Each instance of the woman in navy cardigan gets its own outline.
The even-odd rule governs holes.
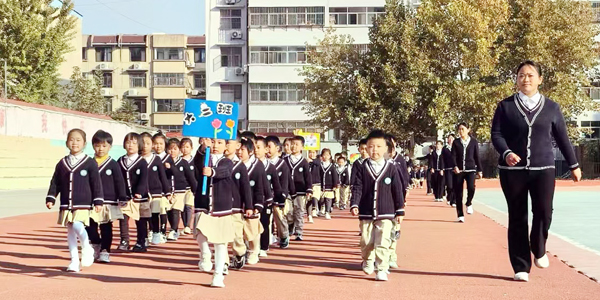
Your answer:
[[[500,153],[499,166],[500,183],[508,205],[509,222],[508,229],[508,244],[510,260],[515,274],[514,280],[527,281],[531,266],[531,253],[533,253],[535,265],[540,268],[548,268],[549,262],[545,247],[552,216],[552,205],[555,186],[555,169],[552,139],[553,137],[570,167],[573,179],[577,183],[581,178],[581,172],[572,146],[568,138],[565,120],[558,104],[542,95],[538,91],[538,86],[543,82],[541,66],[533,61],[525,61],[517,68],[517,85],[519,92],[505,99],[498,104],[492,123],[491,136],[494,147]],[[533,216],[531,234],[528,238],[528,195],[531,195]]]

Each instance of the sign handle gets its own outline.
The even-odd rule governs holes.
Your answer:
[[[206,147],[205,152],[206,155],[205,156],[204,167],[206,167],[209,165],[210,159],[210,147]],[[202,191],[202,195],[206,195],[207,185],[207,181],[208,177],[204,175],[203,176]]]

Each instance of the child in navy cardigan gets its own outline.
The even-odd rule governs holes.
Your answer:
[[[356,181],[352,189],[351,212],[353,216],[358,216],[361,222],[361,251],[363,262],[363,271],[367,274],[372,274],[376,264],[377,268],[376,280],[386,281],[390,256],[390,249],[392,242],[392,234],[394,227],[394,220],[398,225],[402,222],[404,211],[403,185],[397,169],[391,161],[385,159],[384,156],[388,149],[384,132],[379,130],[373,130],[367,138],[370,157],[363,164],[364,168],[356,175]]]
[[[168,145],[168,152],[170,157],[173,161],[173,165],[169,167],[171,175],[171,181],[173,189],[173,194],[170,207],[169,205],[167,212],[171,229],[167,237],[168,240],[177,240],[180,234],[178,228],[182,212],[184,209],[186,195],[190,192],[195,193],[197,185],[194,174],[187,160],[180,156],[180,151],[179,147],[180,141],[175,138],[169,140]]]
[[[90,216],[90,210],[95,207],[96,212],[100,212],[103,204],[103,192],[97,164],[88,156],[83,153],[86,143],[86,135],[84,131],[79,129],[72,129],[68,134],[66,144],[70,151],[69,155],[63,158],[56,166],[50,185],[46,199],[46,208],[51,209],[56,202],[56,198],[60,193],[60,210],[58,224],[66,226],[68,231],[67,238],[71,262],[67,268],[68,272],[80,272],[80,264],[77,243],[78,237],[82,245],[81,266],[88,267],[94,263],[94,250],[90,244],[85,226],[89,224]]]
[[[342,211],[347,207],[350,194],[350,169],[346,162],[346,157],[340,156],[337,161],[336,171],[339,179],[340,187],[336,190],[337,196],[336,198],[340,200],[339,207]]]
[[[268,156],[271,164],[275,166],[281,188],[281,194],[274,194],[274,214],[280,248],[284,249],[289,246],[289,224],[286,216],[292,205],[291,199],[291,195],[295,194],[295,187],[291,175],[289,167],[281,157],[282,147],[278,137],[274,136],[268,136],[267,139]]]
[[[313,217],[317,217],[322,198],[321,179],[321,160],[318,156],[316,150],[308,150],[308,158],[311,177],[312,183],[312,197],[309,199],[307,199],[307,208],[308,223],[314,223]]]
[[[335,170],[335,166],[331,158],[331,153],[330,149],[326,148],[321,151],[321,165],[319,171],[320,171],[321,185],[323,196],[320,204],[321,208],[320,214],[326,218],[324,219],[331,220],[332,205],[335,197],[334,191],[339,187],[339,177]]]
[[[194,192],[188,190],[185,195],[185,203],[184,210],[182,213],[182,218],[184,229],[181,233],[182,235],[191,234],[191,221],[193,216],[194,208]],[[182,154],[182,158],[187,161],[190,169],[194,175],[194,180],[197,184],[197,180],[195,174],[195,167],[193,164],[193,157],[192,153],[193,149],[193,143],[191,139],[187,138],[182,138],[179,147]]]
[[[258,160],[263,163],[266,175],[266,179],[263,183],[263,188],[266,194],[272,194],[271,201],[267,202],[265,207],[262,212],[260,220],[264,230],[261,234],[260,239],[260,250],[259,257],[266,257],[271,243],[273,230],[272,225],[273,221],[272,212],[273,214],[274,198],[282,198],[282,190],[277,171],[276,166],[267,159],[267,142],[265,137],[257,137],[255,141],[255,155]]]
[[[286,162],[290,168],[292,178],[294,182],[296,194],[293,197],[293,226],[296,236],[297,241],[303,241],[302,233],[303,235],[304,220],[303,218],[307,199],[310,199],[312,194],[312,186],[313,184],[308,161],[301,155],[304,147],[304,138],[301,136],[296,136],[291,139],[291,154],[286,157]]]
[[[175,240],[175,232],[170,231],[171,237],[170,239],[167,235],[167,223],[170,219],[170,215],[167,213],[170,211],[173,204],[173,184],[172,179],[173,175],[172,168],[174,161],[166,151],[167,138],[160,131],[152,137],[153,149],[154,153],[161,159],[170,188],[167,194],[165,192],[162,198],[161,196],[159,218],[160,222],[161,242],[163,243],[169,240]]]

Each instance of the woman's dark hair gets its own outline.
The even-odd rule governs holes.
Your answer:
[[[180,144],[181,142],[176,138],[173,138],[169,139],[169,140],[167,144],[167,149],[169,148],[173,145],[175,145],[179,148],[180,148]]]
[[[142,135],[139,134],[135,132],[130,132],[124,137],[123,144],[124,148],[127,141],[133,140],[137,141],[138,148],[138,152],[141,152],[141,149],[143,144],[143,140]],[[146,134],[150,135],[147,133],[146,133]]]
[[[279,152],[283,151],[282,150],[282,145],[278,137],[274,136],[267,136],[266,139],[266,143],[272,142],[275,146],[279,148]]]
[[[456,127],[456,128],[458,132],[458,128],[461,126],[463,126],[468,129],[469,129],[469,127],[467,123],[465,122],[460,122]]]
[[[165,144],[167,143],[167,139],[165,135],[161,132],[160,131],[153,136],[152,135],[152,139],[153,143],[156,139],[161,138],[164,140]]]
[[[80,133],[81,137],[82,136],[84,143],[86,143],[86,133],[82,130],[77,128],[73,128],[75,129],[72,129],[68,132],[67,139],[68,140],[72,133],[76,133],[74,132]]]
[[[241,142],[240,140],[241,146],[241,147],[245,147],[248,150],[249,154],[253,154],[255,149],[253,141],[250,139],[245,137],[241,137]]]
[[[193,143],[191,139],[189,138],[182,138],[180,142],[180,143],[179,147],[182,148],[185,143],[189,143],[190,146],[193,150]]]
[[[538,63],[531,60],[526,60],[519,65],[517,69],[516,74],[518,74],[522,67],[523,68],[525,66],[530,66],[534,68],[537,72],[540,77],[543,76],[542,69],[541,65]]]
[[[107,132],[102,130],[99,130],[93,135],[92,140],[92,144],[100,144],[105,142],[112,146],[113,143],[113,138],[111,134]]]

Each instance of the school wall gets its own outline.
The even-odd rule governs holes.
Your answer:
[[[65,143],[68,131],[73,128],[83,129],[86,133],[88,142],[85,149],[86,154],[93,155],[93,149],[91,143],[92,136],[99,129],[105,130],[113,135],[114,140],[110,155],[115,158],[125,154],[122,144],[123,137],[129,132],[139,132],[148,131],[152,133],[157,132],[153,128],[117,122],[106,116],[84,113],[48,106],[28,103],[0,98],[0,190],[35,189],[44,189],[48,187],[54,168],[58,161],[68,153]]]

